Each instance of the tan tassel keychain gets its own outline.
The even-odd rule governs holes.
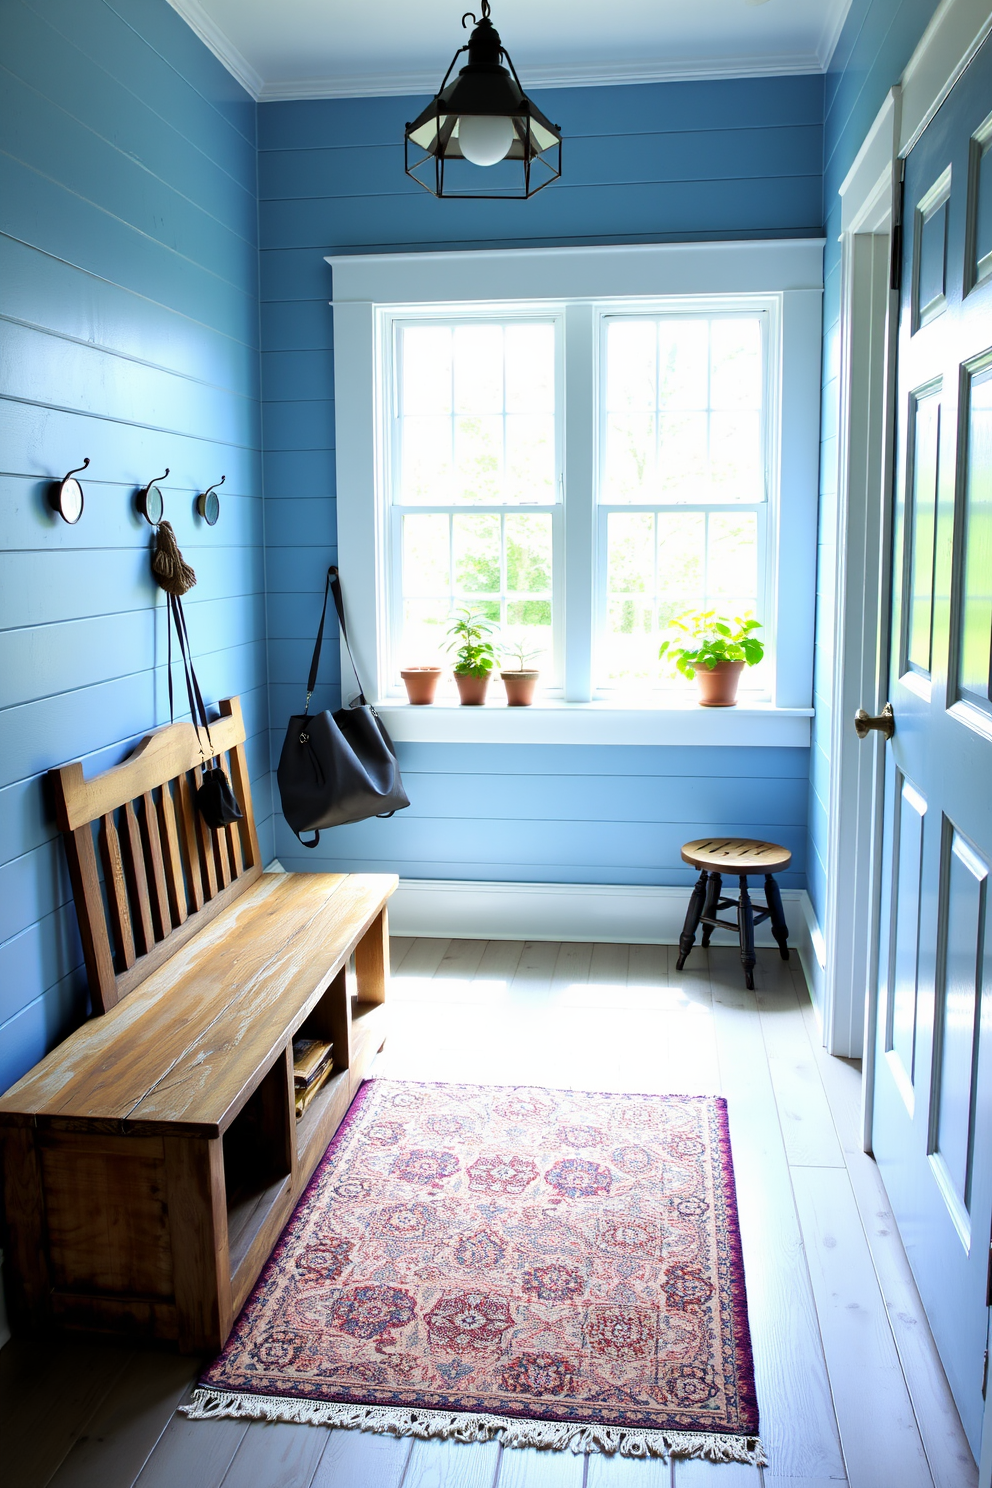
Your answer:
[[[170,595],[181,596],[197,583],[195,571],[186,563],[178,546],[173,528],[168,521],[164,520],[158,524],[156,531],[156,549],[152,561],[152,570],[157,583]]]

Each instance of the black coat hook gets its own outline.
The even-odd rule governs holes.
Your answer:
[[[196,510],[206,523],[211,526],[215,525],[219,517],[220,505],[219,497],[215,494],[219,486],[223,485],[226,479],[226,474],[220,480],[196,498]]]
[[[170,470],[167,466],[164,474],[151,481],[137,495],[137,506],[140,513],[150,525],[157,526],[162,520],[164,512],[164,499],[156,484],[168,477]]]
[[[51,503],[55,511],[70,525],[78,522],[82,514],[84,506],[84,498],[81,486],[74,476],[88,467],[90,460],[87,456],[82,465],[67,473],[51,493]]]

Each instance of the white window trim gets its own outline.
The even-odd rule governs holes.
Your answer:
[[[752,743],[808,744],[811,709],[818,472],[822,238],[771,241],[327,257],[333,273],[338,552],[347,597],[352,643],[366,687],[375,701],[385,701],[379,658],[386,654],[385,485],[380,465],[385,410],[377,372],[381,309],[482,302],[496,310],[505,303],[569,301],[565,316],[592,317],[597,301],[642,301],[668,296],[759,295],[778,299],[784,367],[780,405],[779,520],[774,553],[788,554],[788,562],[776,561],[771,598],[774,634],[778,637],[774,700],[766,705],[714,711],[667,698],[644,709],[569,701],[510,711],[489,704],[484,710],[385,704],[383,717],[396,738],[535,742]],[[593,481],[569,486],[565,537],[572,579],[587,578],[577,598],[574,583],[567,603],[566,632],[594,624]],[[586,403],[590,422],[595,419],[594,369],[587,360],[569,354],[566,329],[566,379],[570,404]],[[589,697],[589,677],[566,674],[566,698]],[[566,429],[565,465],[573,474],[589,457],[569,447]]]

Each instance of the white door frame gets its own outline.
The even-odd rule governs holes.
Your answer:
[[[889,92],[842,186],[842,273],[840,389],[836,516],[831,536],[837,547],[831,700],[831,777],[828,808],[828,879],[824,929],[826,952],[822,1007],[824,1045],[833,1054],[865,1058],[865,1148],[869,1151],[875,1006],[875,925],[877,921],[880,745],[858,743],[852,727],[853,712],[859,705],[877,711],[887,677],[888,523],[892,429],[890,382],[893,326],[881,273],[884,244],[898,220],[900,165],[992,28],[991,0],[941,0],[897,86]]]

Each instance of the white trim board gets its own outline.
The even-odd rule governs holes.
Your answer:
[[[559,745],[726,746],[809,747],[812,710],[749,706],[745,700],[727,709],[702,708],[694,702],[660,707],[628,708],[605,703],[542,705],[509,708],[497,702],[480,707],[438,704],[427,706],[380,704],[376,707],[393,741]],[[491,685],[494,694],[502,689],[498,680]]]
[[[377,306],[476,303],[652,298],[669,295],[711,295],[823,289],[823,237],[807,238],[624,245],[620,246],[434,251],[419,253],[328,255],[325,260],[333,270],[333,304],[336,310],[345,303],[369,303]]]
[[[450,880],[402,879],[389,907],[390,930],[393,935],[434,938],[557,941],[675,945],[678,941],[690,896],[690,887],[489,882]],[[822,950],[822,937],[806,890],[782,889],[782,896],[790,932],[790,943],[802,953],[804,945],[818,964]],[[767,921],[755,930],[756,947],[775,947]],[[714,931],[714,944],[731,945],[737,943],[730,931]],[[750,887],[759,900],[764,898],[757,878]]]
[[[815,51],[683,58],[632,58],[623,60],[537,66],[526,70],[526,89],[611,86],[676,81],[695,81],[774,76],[806,75],[826,72],[838,43],[852,0],[829,0],[822,30]],[[171,6],[256,102],[383,96],[434,96],[441,79],[443,57],[435,70],[275,79],[264,79],[207,12],[200,0],[167,0]]]

